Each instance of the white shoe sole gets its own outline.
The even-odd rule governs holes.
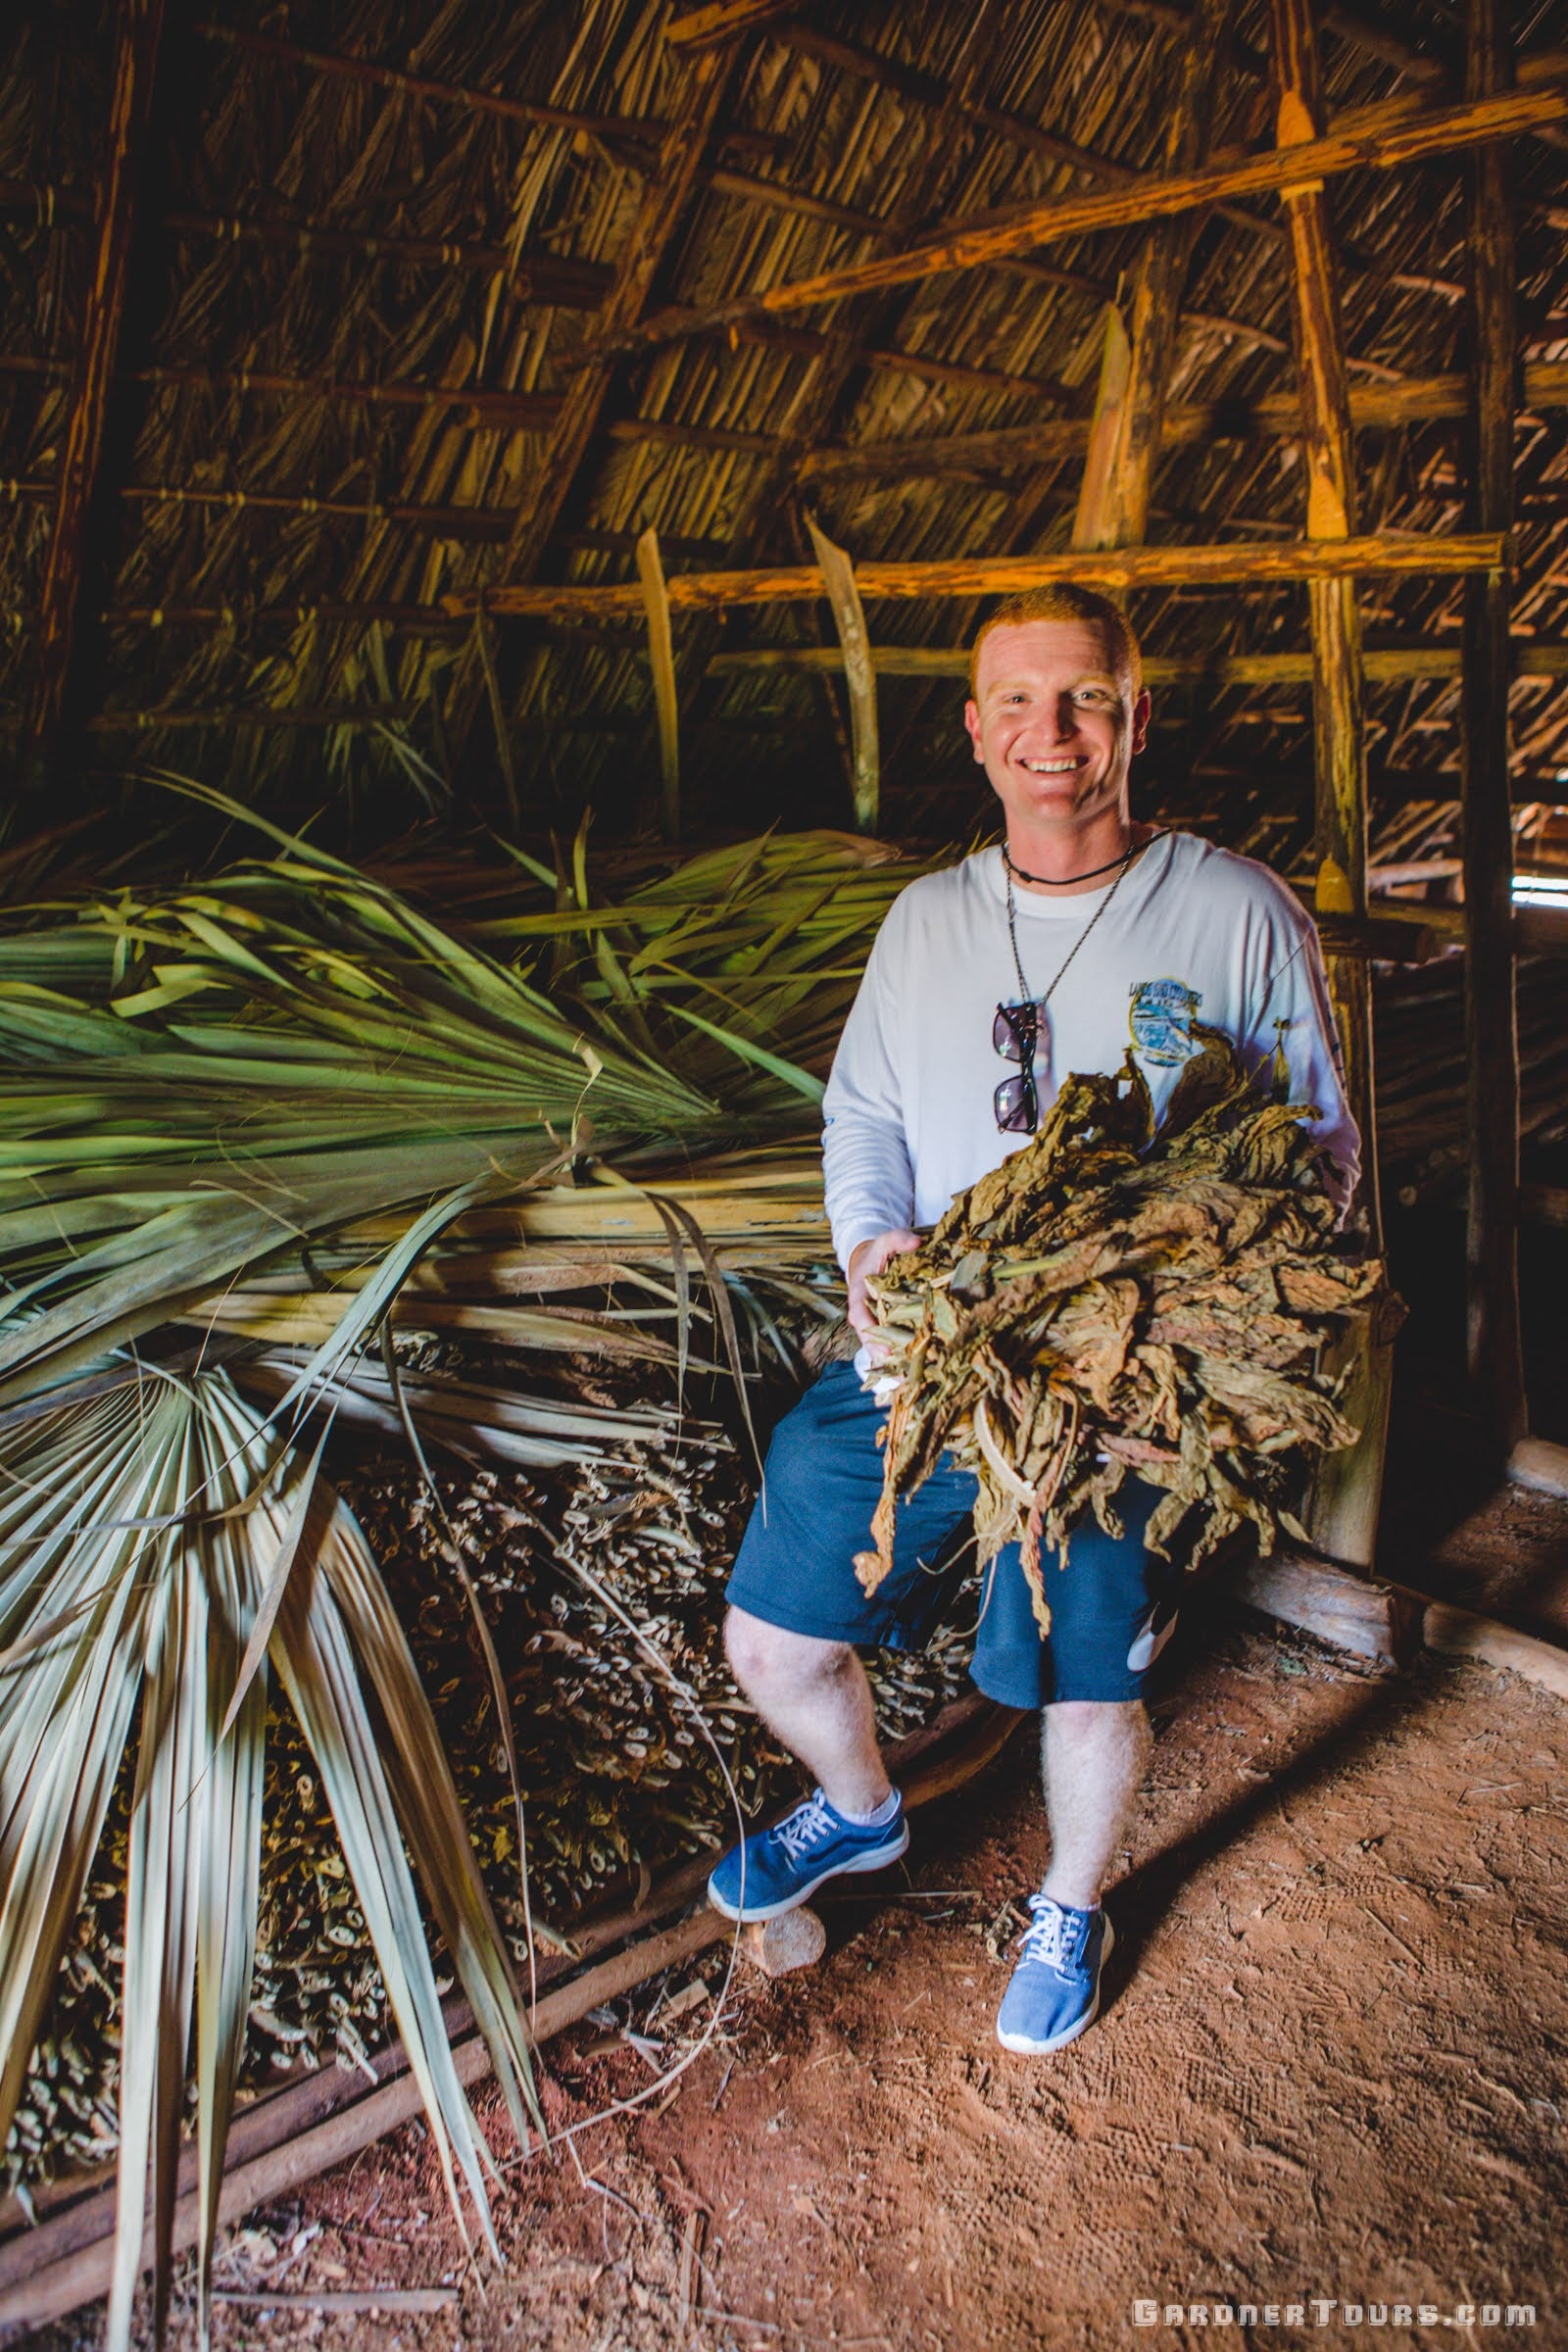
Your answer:
[[[841,1876],[874,1872],[887,1868],[906,1852],[909,1844],[909,1833],[906,1822],[898,1842],[833,1866],[786,1898],[769,1905],[737,1907],[716,1893],[710,1881],[707,1891],[709,1904],[724,1917],[740,1924],[760,1924],[784,1915],[808,1902],[820,1886]]]
[[[1114,1939],[1111,1922],[1105,1921],[1101,1959],[1101,1974],[1096,1986],[1095,1998],[1085,2015],[1064,2032],[1049,2039],[1038,2039],[1004,2030],[999,2022],[996,2036],[1003,2047],[1018,2054],[1033,2055],[1049,2054],[1069,2044],[1081,2035],[1095,2021],[1099,2013],[1104,1963],[1112,1951]]]

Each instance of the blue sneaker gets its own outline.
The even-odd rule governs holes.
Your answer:
[[[997,2030],[1002,2046],[1022,2054],[1043,2055],[1069,2044],[1092,2024],[1099,2011],[1101,1969],[1113,1944],[1112,1929],[1102,1908],[1086,1910],[1065,1906],[1042,1893],[1028,1899],[1035,1920],[1022,1937],[1021,1955],[999,2011]]]
[[[708,1882],[709,1902],[726,1918],[750,1923],[770,1920],[806,1903],[823,1883],[840,1875],[879,1871],[906,1853],[909,1840],[902,1800],[890,1821],[870,1828],[845,1819],[819,1789],[775,1827],[745,1839],[718,1862]]]

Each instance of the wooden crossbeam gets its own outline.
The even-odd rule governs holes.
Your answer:
[[[1144,656],[1144,681],[1152,686],[1202,683],[1215,687],[1309,685],[1313,676],[1313,657],[1309,652],[1222,654],[1187,657]],[[1431,642],[1407,647],[1363,649],[1363,673],[1370,682],[1397,682],[1423,678],[1457,679],[1461,674],[1461,649],[1457,644]],[[841,665],[838,654],[829,648],[761,646],[727,651],[710,659],[709,669],[714,675],[752,671],[834,671]],[[970,655],[966,646],[913,647],[884,645],[871,648],[872,665],[880,675],[930,678],[967,677]],[[1513,679],[1568,676],[1568,645],[1517,639],[1509,641]],[[1449,797],[1457,784],[1449,778]]]
[[[23,747],[24,773],[41,774],[63,714],[74,636],[85,547],[85,531],[103,446],[128,276],[137,184],[147,129],[163,16],[163,0],[119,0],[106,158],[96,209],[94,256],[56,476],[54,513],[34,643]]]
[[[748,318],[784,315],[945,274],[997,265],[1054,241],[1199,212],[1240,197],[1276,194],[1301,178],[1325,179],[1358,170],[1394,170],[1568,120],[1568,74],[1563,78],[1448,107],[1420,109],[1381,130],[1357,133],[1337,128],[1298,149],[1269,151],[1172,176],[1142,175],[1124,185],[1085,196],[1050,199],[966,227],[958,223],[899,253],[773,286],[678,323],[664,315],[624,333],[609,327],[596,348],[600,358],[620,355],[656,342],[737,323]]]
[[[1467,1359],[1474,1396],[1504,1453],[1526,1436],[1528,1426],[1517,1266],[1520,1089],[1514,972],[1513,847],[1510,800],[1508,715],[1509,581],[1503,569],[1467,581],[1464,595],[1460,841],[1471,946],[1466,964],[1464,1001],[1468,1172],[1467,1244]],[[1468,172],[1467,264],[1470,281],[1470,515],[1485,526],[1507,532],[1513,520],[1517,336],[1515,311],[1516,255],[1505,153],[1491,145],[1472,158]],[[1465,90],[1473,100],[1505,91],[1513,71],[1507,0],[1469,0]]]
[[[813,451],[802,464],[805,478],[889,473],[929,475],[1022,468],[1083,455],[1088,448],[1089,419],[1080,417],[946,437],[939,440],[906,439]],[[1296,438],[1300,430],[1299,407],[1295,392],[1252,399],[1239,398],[1166,408],[1161,424],[1161,447],[1189,446],[1220,439]],[[1386,428],[1466,416],[1469,398],[1468,378],[1458,373],[1408,380],[1397,385],[1352,386],[1349,395],[1349,421],[1355,429]],[[1524,370],[1524,406],[1534,411],[1568,407],[1568,364],[1553,362],[1529,364]]]
[[[860,564],[856,578],[863,601],[1005,595],[1059,579],[1081,580],[1116,590],[1186,585],[1250,586],[1385,573],[1446,576],[1496,567],[1507,560],[1506,544],[1496,535],[1434,536],[1381,533],[1322,545],[1304,541],[1203,546],[1159,545],[1100,552]],[[637,583],[587,586],[516,585],[457,592],[441,601],[444,612],[468,614],[483,605],[495,615],[612,617],[642,612],[642,598]],[[720,611],[748,605],[812,602],[827,595],[821,572],[813,565],[768,569],[675,573],[667,580],[671,609]]]

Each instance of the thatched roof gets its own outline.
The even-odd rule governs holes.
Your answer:
[[[68,714],[99,771],[162,762],[294,811],[347,783],[392,826],[431,805],[527,825],[571,821],[589,801],[619,830],[654,808],[659,775],[646,633],[638,620],[450,617],[443,598],[504,583],[634,581],[636,536],[656,525],[666,571],[809,562],[808,514],[859,561],[1036,551],[1067,545],[1106,305],[1147,232],[1139,223],[1053,239],[1028,254],[703,333],[678,317],[893,251],[938,227],[1158,170],[1185,12],[1169,0],[1006,0],[806,6],[710,48],[670,40],[671,8],[610,0],[493,9],[466,0],[356,9],[217,0],[211,20],[165,24]],[[21,714],[91,257],[90,202],[106,135],[117,9],[33,6],[0,83],[0,413],[5,416],[4,708]],[[1363,529],[1446,533],[1464,523],[1462,386],[1423,421],[1394,421],[1465,362],[1463,158],[1333,177],[1351,390],[1372,421],[1356,434]],[[1289,540],[1303,529],[1285,247],[1275,198],[1204,212],[1186,283],[1170,404],[1226,412],[1169,448],[1154,489],[1151,541]],[[825,603],[675,617],[685,806],[694,830],[846,818],[843,686],[828,667],[752,664],[754,649],[836,647]],[[1310,849],[1310,686],[1279,665],[1260,682],[1174,681],[1163,687],[1145,793],[1163,811],[1290,865]],[[1516,632],[1527,649],[1568,640],[1568,259],[1562,133],[1512,141],[1528,410],[1519,428]],[[1377,674],[1367,689],[1377,856],[1418,864],[1445,854],[1457,782],[1456,676]],[[1365,0],[1319,11],[1331,120],[1458,97],[1462,23],[1448,0]],[[951,676],[883,675],[884,829],[908,836],[961,831],[978,808]],[[1141,590],[1132,611],[1156,659],[1306,652],[1302,587]],[[1210,152],[1271,146],[1266,7],[1243,5],[1220,75]],[[1413,575],[1362,583],[1368,646],[1458,649],[1460,582]],[[1561,801],[1568,716],[1561,670],[1516,686],[1515,798]],[[959,645],[980,606],[950,597],[867,606],[878,647]],[[1522,58],[1568,43],[1568,5],[1556,0],[1517,14]],[[594,361],[613,330],[654,315],[668,333]],[[680,173],[681,124],[695,137],[695,170]]]

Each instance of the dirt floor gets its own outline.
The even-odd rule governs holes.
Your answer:
[[[924,1817],[906,1866],[880,1900],[826,1901],[830,1953],[818,1969],[772,1983],[748,1972],[671,2098],[508,2170],[498,2212],[508,2268],[485,2278],[464,2261],[421,2127],[384,2144],[234,2235],[221,2261],[219,2344],[415,2352],[524,2344],[596,2352],[662,2347],[947,2347],[1206,2342],[1223,2310],[1255,2303],[1259,2320],[1232,2341],[1323,2340],[1319,2328],[1423,2343],[1463,2305],[1534,2305],[1536,2343],[1568,2345],[1558,2248],[1568,2179],[1568,1932],[1560,1891],[1568,1845],[1568,1710],[1515,1678],[1429,1659],[1401,1680],[1365,1679],[1318,1647],[1220,1617],[1193,1630],[1156,1704],[1156,1761],[1110,1908],[1118,1933],[1106,2013],[1081,2043],[1046,2062],[1010,2057],[994,2042],[993,2015],[1045,1841],[1029,1736],[1021,1736],[982,1785]],[[711,2016],[691,1969],[550,2046],[548,2109],[556,2132],[649,2083]],[[374,2289],[436,2290],[435,2310],[323,2310],[304,2300]],[[1568,1567],[1568,1510],[1557,1509],[1557,1569]],[[1138,2298],[1159,2307],[1155,2330],[1134,2325]],[[1429,2306],[1429,2325],[1402,2325],[1398,2305]]]

